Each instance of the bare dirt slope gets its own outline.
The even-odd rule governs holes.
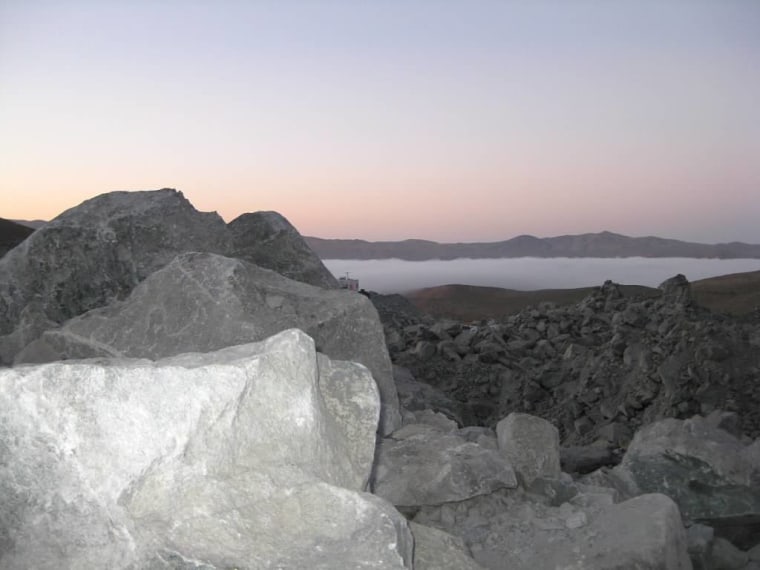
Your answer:
[[[760,271],[737,273],[692,282],[692,295],[697,303],[715,312],[726,313],[736,315],[748,314],[760,308]]]
[[[575,304],[599,288],[593,287],[570,289],[551,289],[524,291],[500,288],[452,284],[413,291],[405,295],[419,310],[437,317],[445,317],[465,321],[488,319],[500,320],[507,316],[517,313],[523,309],[544,302],[550,302],[561,306]],[[625,296],[640,295],[655,296],[659,293],[656,289],[640,286],[620,286]]]

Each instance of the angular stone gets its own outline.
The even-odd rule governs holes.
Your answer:
[[[0,371],[0,529],[0,568],[107,568],[111,569],[160,568],[411,568],[412,539],[403,517],[387,503],[363,491],[370,473],[379,408],[377,387],[363,366],[330,360],[316,353],[312,340],[299,330],[289,330],[260,343],[237,346],[206,354],[187,354],[154,362],[143,360],[99,360],[20,367]]]
[[[551,478],[558,478],[561,472],[560,467],[559,434],[557,428],[547,421],[541,418],[521,413],[511,413],[497,424],[496,429],[499,448],[501,452],[507,459],[521,479],[521,484],[529,486],[536,477]]]
[[[338,288],[337,280],[324,265],[292,224],[280,213],[269,211],[243,214],[228,224],[233,240],[233,250],[231,256],[244,260],[277,272],[291,279],[324,288]]]
[[[760,523],[760,472],[752,454],[753,446],[747,446],[724,430],[716,428],[703,418],[697,416],[688,420],[664,419],[644,427],[637,432],[620,465],[614,470],[627,473],[642,492],[659,492],[667,494],[678,504],[684,516],[692,520],[702,522],[715,528],[717,534],[732,527],[755,527],[754,537],[760,538],[756,529]],[[752,544],[753,534],[742,538]]]
[[[21,349],[48,328],[91,309],[104,306],[115,300],[125,298],[137,284],[153,272],[169,263],[179,253],[190,251],[225,253],[229,251],[231,243],[225,223],[217,213],[199,213],[179,191],[166,189],[150,192],[114,192],[97,196],[63,213],[30,235],[24,242],[0,259],[0,313],[5,317],[0,320],[0,363],[9,364]]]
[[[127,299],[67,321],[61,328],[49,331],[19,354],[16,363],[105,356],[160,358],[190,351],[209,351],[263,339],[287,328],[299,328],[314,338],[319,350],[332,358],[359,362],[369,368],[379,387],[383,404],[380,429],[386,434],[400,426],[398,399],[392,375],[392,367],[383,339],[383,331],[375,309],[366,297],[339,290],[326,290],[288,279],[274,272],[243,261],[206,253],[190,253],[181,255],[139,284]]]
[[[411,522],[409,526],[414,537],[415,544],[414,555],[414,570],[482,570],[481,566],[470,556],[469,551],[462,539],[437,529]]]
[[[686,277],[681,273],[662,282],[658,287],[662,292],[663,300],[673,303],[680,304],[688,304],[692,301],[691,286]]]
[[[380,441],[377,448],[372,487],[374,493],[398,506],[437,505],[443,503],[462,500],[478,495],[486,494],[501,488],[515,488],[517,483],[511,466],[498,451],[487,449],[453,434],[445,434],[430,426],[421,426],[425,429],[412,430],[412,425],[407,425],[389,438]]]

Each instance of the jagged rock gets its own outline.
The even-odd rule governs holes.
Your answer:
[[[389,358],[383,340],[383,331],[375,310],[364,296],[338,290],[326,290],[288,279],[274,272],[243,261],[207,253],[187,253],[179,256],[139,284],[127,299],[67,321],[61,328],[49,331],[19,354],[17,363],[103,356],[118,356],[158,358],[189,351],[207,351],[263,339],[284,329],[298,327],[314,338],[320,351],[333,358],[359,362],[369,368],[379,387],[383,404],[380,430],[389,433],[400,426],[399,406]]]
[[[455,434],[445,433],[430,425],[410,424],[378,443],[373,476],[372,492],[398,506],[436,505],[447,502],[460,501],[477,495],[486,494],[500,488],[514,488],[517,483],[511,466],[498,451],[481,447]]]
[[[552,424],[540,418],[526,414],[512,413],[500,422],[496,428],[499,450],[506,457],[525,486],[529,486],[537,477],[556,478],[560,477],[560,456],[558,431]]]
[[[215,213],[200,213],[178,191],[165,189],[151,192],[115,192],[95,197],[63,213],[29,236],[24,242],[0,259],[0,312],[4,317],[0,322],[0,363],[9,364],[18,352],[46,329],[91,309],[103,306],[117,299],[123,299],[143,279],[168,263],[179,253],[190,251],[228,252],[231,244],[224,221]]]
[[[437,529],[411,522],[409,526],[414,537],[415,546],[414,551],[414,570],[482,570],[481,566],[474,561],[462,539]]]
[[[760,539],[760,462],[754,445],[747,446],[727,432],[716,428],[703,418],[698,416],[688,420],[665,419],[646,426],[637,432],[620,465],[614,469],[630,477],[642,492],[661,492],[667,494],[676,501],[685,517],[714,527],[718,535],[727,535],[733,540],[737,538],[744,544],[752,545]],[[746,532],[737,537],[735,532],[742,529]]]
[[[375,384],[364,367],[319,356],[310,337],[293,329],[257,344],[241,345],[206,354],[187,354],[155,362],[140,360],[100,360],[0,369],[0,454],[0,568],[108,568],[113,569],[160,568],[412,568],[412,539],[403,517],[386,502],[363,492],[371,467],[380,401]]]
[[[338,288],[338,282],[298,232],[286,218],[277,212],[263,211],[241,215],[228,224],[233,240],[232,256],[277,272],[291,279],[324,288]]]
[[[692,300],[691,291],[691,287],[689,282],[684,275],[678,274],[660,284],[658,288],[663,292],[663,297],[669,301],[680,304],[689,304]]]

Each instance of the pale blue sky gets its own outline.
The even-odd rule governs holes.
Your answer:
[[[89,197],[108,190],[177,187],[200,209],[217,210],[228,220],[245,211],[277,209],[307,235],[377,239],[423,238],[452,241],[505,239],[524,232],[541,236],[608,230],[634,235],[653,234],[700,241],[760,241],[760,2],[754,1],[391,1],[152,2],[0,0],[0,217],[49,217]]]

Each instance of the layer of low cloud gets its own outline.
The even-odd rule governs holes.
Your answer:
[[[704,278],[740,272],[760,270],[760,259],[736,259],[732,260],[673,258],[536,258],[440,260],[413,262],[395,259],[385,260],[324,260],[325,265],[337,277],[348,274],[359,280],[361,288],[382,293],[399,293],[427,287],[450,284],[459,284],[500,287],[519,290],[574,288],[600,285],[607,279],[623,284],[635,284],[655,287],[668,278],[680,273],[692,281]]]

